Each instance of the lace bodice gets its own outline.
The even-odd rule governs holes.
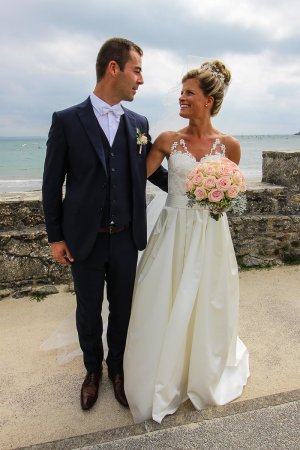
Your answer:
[[[219,138],[217,138],[211,148],[209,153],[197,161],[195,157],[189,152],[183,139],[172,144],[171,151],[168,162],[168,192],[171,194],[184,195],[186,191],[185,188],[185,181],[188,173],[202,161],[209,157],[214,157],[218,158],[225,155],[226,148],[224,144],[222,144]]]

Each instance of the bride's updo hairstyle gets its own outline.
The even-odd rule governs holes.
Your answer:
[[[197,79],[202,90],[205,96],[212,96],[214,99],[213,105],[211,111],[211,115],[214,116],[218,113],[221,107],[224,95],[229,85],[231,78],[231,74],[224,64],[224,63],[218,60],[204,62],[198,69],[191,70],[183,77],[182,82],[186,81],[188,79]]]

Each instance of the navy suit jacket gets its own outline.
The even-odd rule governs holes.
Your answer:
[[[102,217],[105,200],[108,179],[104,151],[101,141],[98,122],[93,110],[90,97],[82,103],[53,114],[52,123],[48,137],[43,179],[43,206],[49,243],[65,240],[74,258],[85,259],[89,254],[95,242]],[[137,249],[142,250],[146,245],[146,203],[145,199],[146,181],[146,156],[151,147],[147,118],[124,108],[125,126],[128,140],[130,173],[132,190],[132,227],[133,239]],[[167,192],[167,171],[161,167],[148,179]],[[137,141],[137,127],[148,137],[148,144],[143,146],[141,155]],[[62,196],[62,186],[66,182],[65,197]]]

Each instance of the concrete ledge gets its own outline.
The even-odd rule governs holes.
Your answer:
[[[140,424],[127,426],[104,431],[70,438],[26,447],[19,448],[19,450],[31,449],[32,450],[64,450],[79,449],[88,446],[112,442],[131,437],[144,435],[150,433],[193,423],[199,423],[205,421],[227,417],[251,411],[255,411],[283,404],[296,402],[300,400],[300,389],[299,389],[238,402],[216,407],[210,407],[202,410],[167,416],[161,425],[155,422],[150,420]]]
[[[9,203],[9,202],[30,201],[41,201],[42,199],[42,191],[31,191],[27,192],[0,192],[0,202],[5,202]]]

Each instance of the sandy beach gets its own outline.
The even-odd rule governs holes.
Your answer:
[[[130,412],[120,406],[114,398],[112,388],[105,369],[98,401],[92,410],[84,412],[80,409],[79,392],[85,372],[80,356],[63,366],[58,363],[56,351],[41,351],[40,345],[75,308],[75,295],[65,292],[65,286],[59,286],[59,293],[48,297],[39,303],[28,298],[16,299],[9,297],[0,302],[1,373],[0,378],[0,449],[6,450],[110,429],[133,424]],[[249,350],[251,375],[243,394],[237,401],[252,399],[272,394],[294,390],[300,387],[299,344],[300,266],[283,266],[265,270],[251,270],[240,273],[240,319],[239,334]],[[181,414],[194,408],[187,401],[176,414]]]

